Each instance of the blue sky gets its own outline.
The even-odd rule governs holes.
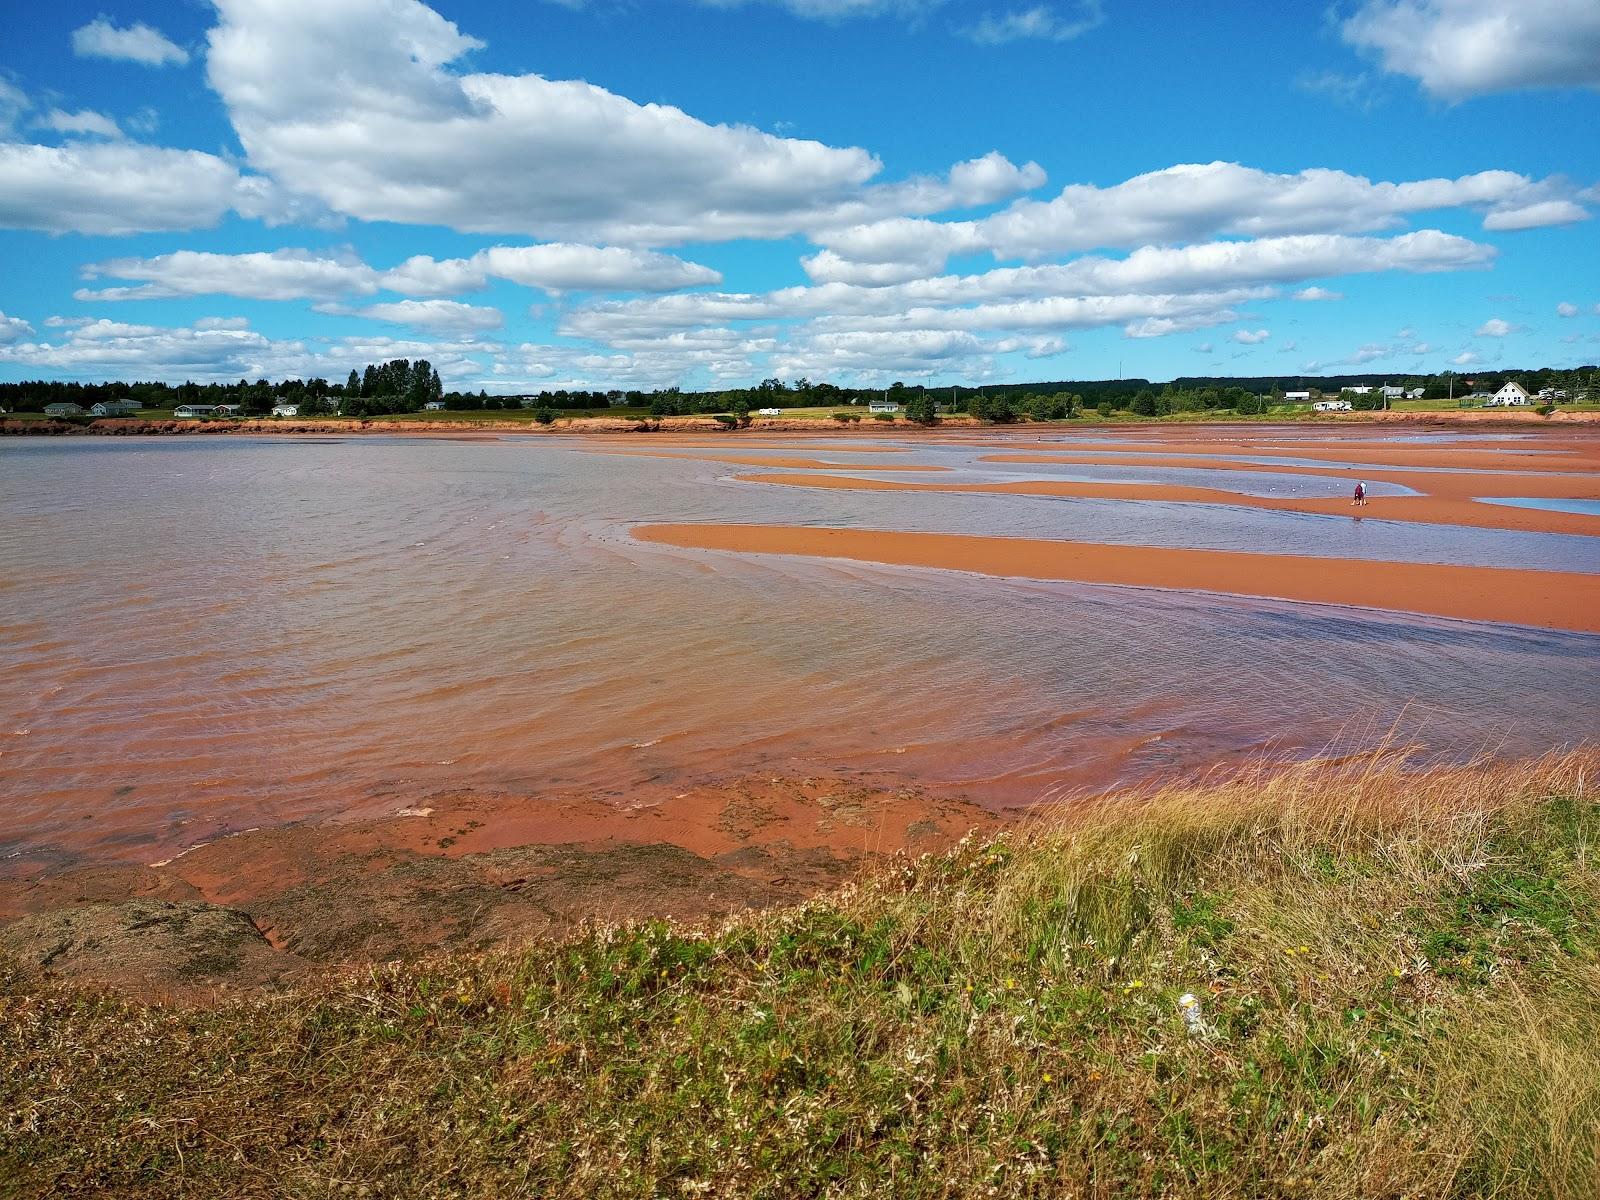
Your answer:
[[[10,8],[0,70],[0,379],[332,377],[385,357],[430,357],[452,387],[516,392],[561,387],[738,386],[771,376],[864,384],[1227,374],[1271,376],[1589,364],[1600,354],[1600,8],[1591,0],[1351,0],[1343,5],[1029,0],[439,0],[116,0]]]

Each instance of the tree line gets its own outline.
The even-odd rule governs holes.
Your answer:
[[[302,415],[364,416],[415,412],[436,401],[453,411],[529,407],[540,413],[617,408],[646,410],[654,417],[727,414],[742,422],[759,409],[847,407],[882,398],[899,405],[911,420],[932,421],[940,412],[962,412],[993,422],[1067,419],[1092,411],[1102,416],[1121,410],[1145,417],[1216,410],[1259,415],[1284,402],[1285,390],[1314,390],[1331,397],[1350,387],[1391,385],[1422,389],[1425,400],[1496,390],[1507,380],[1516,380],[1533,393],[1547,387],[1566,390],[1571,397],[1600,390],[1600,368],[1505,370],[1413,376],[1360,375],[1283,378],[1182,377],[1160,387],[1143,378],[936,387],[895,383],[886,388],[845,387],[803,378],[790,382],[769,378],[752,387],[692,392],[674,386],[650,391],[553,389],[522,397],[445,390],[437,370],[426,360],[396,359],[351,370],[343,384],[320,378],[207,383],[32,381],[0,383],[0,409],[40,413],[48,403],[71,402],[87,409],[99,401],[136,400],[148,409],[171,409],[183,404],[237,404],[249,415],[265,415],[277,404],[298,404]],[[1354,407],[1379,407],[1381,394],[1350,395]]]

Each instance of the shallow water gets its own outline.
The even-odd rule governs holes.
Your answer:
[[[1483,498],[1482,502],[1538,510],[1600,516],[1600,500],[1535,497],[1493,497]]]
[[[0,445],[0,852],[18,865],[118,858],[149,861],[224,832],[303,818],[391,811],[439,789],[464,786],[651,799],[711,775],[884,770],[1007,805],[1235,760],[1269,746],[1296,753],[1369,743],[1396,722],[1443,753],[1532,752],[1592,736],[1598,637],[1192,594],[974,577],[960,573],[675,550],[633,540],[638,521],[750,521],[1027,536],[1292,553],[1500,566],[1592,572],[1600,568],[1591,538],[1349,520],[1214,506],[1010,496],[828,491],[737,482],[749,468],[680,458],[622,456],[574,439],[443,440],[371,436],[319,442],[242,438],[16,440]],[[955,465],[941,483],[995,468],[975,461],[991,447],[943,445],[875,458],[797,439],[781,450],[830,459]],[[1173,471],[1139,467],[1136,477],[1169,481]]]

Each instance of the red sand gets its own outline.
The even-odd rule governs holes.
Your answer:
[[[1111,545],[1067,541],[759,525],[658,525],[637,526],[633,533],[642,541],[688,548],[799,555],[974,572],[991,575],[1209,592],[1409,612],[1466,620],[1495,622],[1600,633],[1600,576],[1570,573]]]
[[[760,777],[697,786],[655,805],[627,808],[602,800],[462,791],[419,798],[413,807],[368,821],[304,823],[251,831],[204,844],[162,863],[143,866],[112,864],[25,880],[0,881],[0,925],[23,915],[74,904],[139,897],[207,902],[248,908],[302,887],[338,887],[341,880],[370,879],[395,863],[418,857],[461,858],[516,846],[570,846],[593,852],[626,845],[669,845],[724,864],[729,853],[748,856],[729,865],[744,876],[779,883],[817,873],[834,881],[864,856],[945,848],[972,831],[997,829],[1003,818],[966,801],[928,796],[919,790],[838,778],[795,779]]]

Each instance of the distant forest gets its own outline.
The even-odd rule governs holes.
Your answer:
[[[753,387],[689,393],[676,387],[651,391],[554,390],[516,396],[447,391],[431,362],[400,359],[351,371],[343,384],[319,378],[208,383],[26,381],[0,384],[0,409],[40,413],[50,403],[71,402],[87,408],[100,401],[134,400],[151,409],[171,409],[181,404],[239,404],[248,415],[267,415],[276,404],[299,404],[301,415],[360,416],[415,412],[437,400],[453,411],[526,407],[544,410],[646,409],[655,416],[725,413],[743,415],[760,408],[838,407],[881,397],[902,403],[913,418],[938,408],[1003,421],[1021,416],[1057,420],[1087,409],[1130,411],[1142,415],[1214,410],[1260,413],[1281,401],[1286,390],[1314,390],[1334,396],[1343,388],[1389,384],[1422,390],[1430,401],[1496,389],[1513,379],[1535,394],[1543,388],[1565,389],[1571,397],[1600,392],[1600,368],[1495,370],[1429,375],[1364,374],[1291,377],[1184,377],[1160,384],[1145,379],[1073,380],[928,388],[897,382],[886,388],[850,388],[803,378],[790,382],[770,378]]]

